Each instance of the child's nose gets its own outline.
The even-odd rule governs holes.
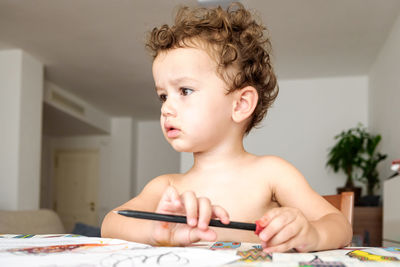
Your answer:
[[[161,114],[164,116],[175,116],[176,112],[176,108],[175,108],[172,100],[169,96],[166,101],[163,104],[161,108]]]

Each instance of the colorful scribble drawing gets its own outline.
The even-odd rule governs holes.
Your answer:
[[[268,262],[272,261],[272,255],[265,252],[264,252],[260,249],[249,249],[251,250],[242,251],[238,251],[236,254],[242,258],[237,261],[241,262],[256,262],[261,261]]]
[[[220,242],[215,242],[211,247],[211,249],[235,249],[240,247],[241,246],[241,242],[222,242],[218,241]]]
[[[74,234],[68,234],[63,237],[82,237],[82,235]]]
[[[393,256],[387,256],[374,254],[361,250],[354,250],[346,254],[347,255],[350,257],[359,259],[361,261],[368,261],[387,262],[400,262],[400,260],[397,258]]]
[[[121,266],[134,266],[144,264],[150,266],[184,266],[190,264],[190,262],[188,258],[180,256],[179,253],[175,253],[171,251],[165,253],[154,255],[145,255],[145,253],[142,255],[134,255],[134,256],[127,254],[120,254],[116,253],[104,258],[100,262],[100,266],[112,266],[116,267]]]
[[[164,247],[153,247],[143,244],[114,239],[87,238],[62,238],[58,239],[52,238],[34,238],[27,240],[22,239],[16,240],[10,235],[7,240],[3,240],[0,244],[0,266],[24,266],[27,261],[33,266],[45,266],[54,259],[60,258],[62,262],[61,265],[65,264],[69,266],[112,266],[116,267],[131,266],[183,266],[187,267],[192,266],[218,266],[233,262],[239,258],[235,252],[217,251],[206,248]],[[239,242],[231,242],[229,246],[240,246]],[[22,247],[18,244],[30,244]],[[9,244],[7,248],[7,241]]]
[[[44,254],[59,253],[73,251],[79,249],[98,247],[110,246],[107,244],[69,244],[67,245],[57,245],[51,246],[35,247],[21,248],[9,249],[6,251],[15,254]]]
[[[322,261],[318,256],[314,256],[316,257],[312,260],[308,262],[299,262],[299,267],[347,267],[342,262],[336,261]]]
[[[41,237],[44,238],[53,238],[68,237],[80,237],[78,236],[67,235],[61,234],[56,234],[52,235],[46,235]]]
[[[37,238],[56,238],[65,237],[63,238],[70,237],[83,237],[85,236],[74,234],[46,234],[42,235],[32,234],[0,234],[0,238],[14,238],[18,239]]]
[[[18,235],[13,238],[31,238],[35,236],[36,235],[28,234],[24,234],[22,235]]]
[[[49,266],[45,264],[56,258],[66,262],[70,266],[112,266],[116,267],[133,266],[174,266],[178,267],[203,266],[230,266],[260,266],[264,264],[274,266],[287,266],[287,262],[294,266],[309,267],[332,267],[361,266],[375,264],[385,266],[390,264],[400,266],[400,247],[370,248],[359,248],[349,247],[337,250],[307,253],[279,253],[269,254],[263,251],[260,244],[235,242],[215,242],[211,243],[205,242],[196,247],[154,247],[147,245],[115,239],[76,237],[72,235],[59,235],[55,234],[38,236],[9,234],[10,235],[0,235],[0,266],[24,266],[27,261],[33,266]]]
[[[385,250],[393,253],[400,254],[400,247],[385,247],[387,248],[382,248]]]

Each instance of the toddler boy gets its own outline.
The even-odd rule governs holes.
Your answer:
[[[149,182],[140,194],[114,210],[129,209],[187,216],[187,224],[178,224],[129,218],[110,212],[103,221],[101,236],[119,238],[154,245],[172,245],[182,246],[201,241],[227,241],[260,242],[266,252],[283,252],[292,249],[303,252],[339,248],[350,243],[352,235],[351,226],[341,213],[314,191],[295,167],[277,156],[257,156],[244,151],[243,140],[245,135],[262,120],[278,93],[276,78],[270,62],[270,40],[263,35],[264,28],[239,2],[229,6],[226,11],[220,8],[180,8],[173,26],[164,25],[152,30],[147,46],[154,53],[153,74],[156,90],[162,104],[160,121],[164,136],[174,149],[180,152],[192,152],[194,159],[193,167],[185,173],[161,175]],[[214,228],[207,226],[211,218],[216,218],[226,225],[230,220],[254,223],[258,219],[265,228],[257,235],[250,231]]]

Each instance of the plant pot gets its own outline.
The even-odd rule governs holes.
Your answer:
[[[361,187],[349,186],[345,186],[343,187],[338,187],[337,189],[337,193],[340,194],[343,192],[354,192],[354,202],[355,206],[358,206],[360,203],[361,192],[362,188]]]
[[[380,202],[380,196],[378,195],[368,195],[361,197],[359,202],[359,206],[379,206]]]

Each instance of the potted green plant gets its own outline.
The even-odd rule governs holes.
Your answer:
[[[355,175],[355,169],[359,164],[359,155],[362,149],[363,143],[363,139],[362,132],[359,126],[342,132],[334,137],[335,140],[337,140],[333,147],[329,151],[326,166],[332,168],[335,173],[340,172],[345,173],[346,177],[346,182],[344,187],[337,188],[337,194],[346,191],[350,191],[354,192],[355,198],[355,202],[358,203],[361,193],[361,187],[357,187],[354,185]]]
[[[329,151],[326,165],[331,168],[336,172],[343,171],[346,175],[347,179],[344,187],[337,188],[337,192],[352,191],[355,193],[355,201],[356,205],[365,204],[365,198],[361,199],[361,187],[354,186],[354,180],[357,180],[366,184],[367,190],[367,195],[366,199],[375,199],[373,190],[379,186],[379,175],[376,168],[379,162],[386,158],[386,155],[381,154],[376,151],[378,145],[381,140],[381,136],[368,133],[366,129],[360,123],[357,127],[351,128],[335,136],[336,143],[334,145]],[[370,205],[372,203],[366,203],[366,205]]]
[[[364,134],[364,144],[362,153],[360,154],[360,158],[358,162],[358,166],[361,170],[361,174],[358,178],[358,180],[366,184],[367,191],[367,195],[361,199],[361,204],[369,206],[373,206],[377,205],[379,201],[379,197],[374,194],[375,189],[379,188],[380,184],[379,175],[377,168],[378,163],[384,160],[387,156],[386,154],[382,154],[376,151],[377,147],[382,139],[381,135],[372,135],[366,132]]]

